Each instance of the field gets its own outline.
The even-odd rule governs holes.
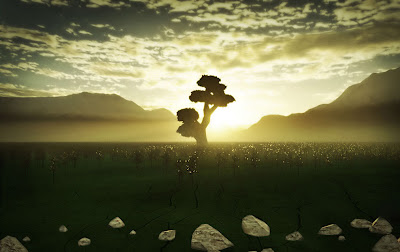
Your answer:
[[[29,236],[32,241],[24,244],[29,251],[109,251],[191,251],[190,242],[192,233],[200,224],[207,223],[217,229],[236,246],[225,251],[260,251],[264,248],[273,248],[275,252],[288,251],[335,251],[369,251],[381,236],[364,229],[351,228],[350,223],[354,218],[364,218],[372,221],[381,216],[387,219],[394,228],[393,235],[400,237],[400,145],[379,143],[275,143],[253,144],[246,143],[212,144],[207,149],[199,149],[193,144],[72,143],[11,143],[0,145],[0,239],[7,235],[16,236],[21,242],[23,237]],[[249,213],[265,221],[272,228],[270,237],[257,238],[248,236],[241,230],[241,219]],[[329,237],[316,234],[321,227],[332,223],[339,224],[347,241],[338,241],[337,236]],[[168,229],[177,229],[176,240],[167,243],[158,240],[159,232]],[[108,226],[109,221],[118,215],[127,225],[119,230]],[[297,230],[305,237],[303,241],[289,242],[284,239],[286,235]],[[76,242],[83,237],[90,237],[92,244],[86,247],[79,247]],[[64,234],[58,231],[59,225],[65,225],[70,230]],[[135,230],[137,235],[129,235],[130,230]]]

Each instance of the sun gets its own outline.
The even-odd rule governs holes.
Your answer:
[[[220,132],[226,130],[230,130],[239,128],[243,127],[244,123],[241,116],[240,117],[241,111],[234,109],[233,109],[229,107],[219,107],[212,115],[210,124],[208,128],[212,131],[218,131]]]

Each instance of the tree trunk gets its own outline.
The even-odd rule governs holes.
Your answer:
[[[210,122],[212,113],[214,112],[217,107],[218,106],[209,107],[209,104],[205,103],[203,111],[204,115],[201,125],[201,128],[198,133],[198,136],[195,138],[197,142],[197,145],[202,146],[207,146],[208,144],[207,136],[206,133],[206,129]]]
[[[200,146],[204,146],[208,145],[208,142],[206,134],[206,127],[202,127],[201,130],[199,130],[198,136],[195,138],[197,142],[197,145]]]

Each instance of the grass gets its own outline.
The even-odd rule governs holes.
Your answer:
[[[167,165],[160,156],[167,145],[159,144],[60,144],[5,144],[1,146],[1,186],[0,239],[7,235],[16,236],[21,242],[23,237],[29,236],[32,241],[24,244],[29,251],[189,251],[192,232],[201,224],[207,223],[214,227],[236,245],[227,251],[261,250],[270,247],[277,251],[369,251],[381,236],[362,230],[352,228],[349,223],[355,218],[365,218],[372,221],[379,216],[385,217],[393,226],[396,237],[400,236],[400,208],[398,180],[400,176],[399,145],[369,144],[310,144],[311,148],[297,144],[274,144],[262,145],[240,144],[212,144],[208,150],[198,151],[197,173],[190,174],[184,170],[182,182],[178,177],[175,166],[176,158],[187,159],[196,149],[190,145],[179,144],[167,146],[174,148],[173,156]],[[267,222],[272,231],[270,237],[256,238],[245,235],[241,228],[241,219],[249,213]],[[317,235],[319,228],[335,222],[342,228],[347,241],[339,242],[336,237],[325,237]],[[159,233],[168,229],[177,229],[176,239],[168,243],[157,240]],[[303,242],[286,242],[285,235],[297,230],[305,237]],[[126,227],[116,230],[108,226],[109,221],[118,216],[125,222]],[[129,154],[139,150],[144,153],[143,163],[136,167]],[[230,156],[233,148],[240,157],[235,173]],[[87,247],[78,247],[77,242],[81,237],[89,237],[93,243]],[[59,159],[55,172],[54,184],[50,167],[53,156]],[[70,153],[73,149],[77,154],[76,165],[71,158],[62,159],[63,153]],[[155,159],[151,162],[146,155],[153,148],[160,149]],[[226,156],[218,170],[216,154],[221,152]],[[59,234],[58,227],[64,224],[70,231]],[[100,160],[94,153],[99,150],[104,154]],[[133,229],[138,233],[133,236],[128,233]],[[258,157],[257,162],[250,162],[252,157]]]

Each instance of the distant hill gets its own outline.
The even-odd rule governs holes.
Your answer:
[[[348,87],[333,103],[320,105],[303,113],[293,114],[286,116],[272,115],[266,116],[243,133],[240,137],[249,141],[400,141],[400,68],[381,73],[374,73],[360,83]]]
[[[114,94],[85,93],[82,93],[59,97],[0,97],[0,141],[6,142],[23,141],[77,141],[81,142],[100,141],[175,141],[180,138],[175,132],[179,125],[174,114],[165,109],[158,109],[149,111],[145,110],[133,102]]]
[[[58,97],[0,97],[0,118],[10,121],[11,120],[119,120],[124,121],[147,120],[155,120],[159,121],[166,120],[175,120],[175,116],[169,111],[165,109],[159,109],[151,111],[145,110],[133,102],[125,99],[115,94],[105,94],[84,92],[82,93]]]

